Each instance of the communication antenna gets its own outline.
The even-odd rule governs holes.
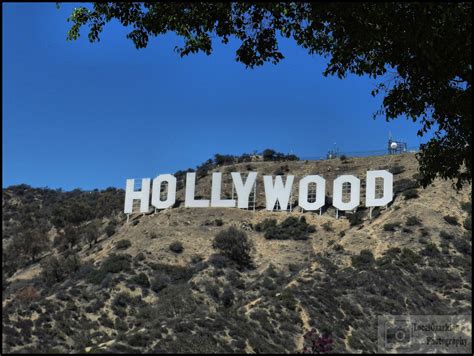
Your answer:
[[[392,139],[391,133],[389,133],[388,145],[387,146],[389,155],[398,154],[400,154],[407,151],[407,146],[406,142],[402,141],[399,141]]]
[[[331,159],[339,157],[339,149],[337,148],[337,144],[338,143],[334,142],[334,148],[331,150],[329,150],[326,156],[326,159]]]

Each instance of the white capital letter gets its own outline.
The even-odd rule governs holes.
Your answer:
[[[333,185],[333,206],[340,210],[346,211],[355,209],[359,205],[360,199],[360,180],[356,177],[352,175],[343,175],[335,179]],[[342,191],[343,183],[350,183],[351,194],[349,202],[345,203],[342,200]]]
[[[273,180],[272,176],[264,176],[264,184],[266,199],[266,209],[272,211],[275,205],[277,200],[278,200],[281,210],[287,210],[289,200],[294,177],[293,175],[288,175],[284,186],[282,176],[277,176],[275,180],[275,184],[273,186]]]
[[[380,206],[384,206],[391,202],[393,198],[393,174],[385,170],[376,170],[374,171],[368,171],[366,181],[366,206],[369,207]],[[376,178],[383,178],[383,196],[380,198],[376,198]]]
[[[211,206],[214,207],[235,207],[236,203],[237,202],[233,199],[221,199],[221,173],[219,172],[215,172],[212,174],[212,178],[211,201]]]
[[[195,200],[195,172],[188,172],[186,178],[185,203],[185,207],[209,207],[209,200]]]
[[[231,173],[236,192],[238,199],[238,208],[248,209],[249,200],[249,196],[254,185],[257,177],[257,172],[250,172],[244,186],[240,173],[235,172]]]
[[[126,190],[124,212],[126,214],[131,214],[133,209],[133,200],[137,199],[140,200],[140,213],[147,213],[149,209],[150,178],[143,178],[142,181],[142,186],[140,191],[135,191],[134,189],[135,179],[126,179]]]
[[[169,174],[163,174],[158,176],[153,180],[152,193],[152,205],[158,209],[164,209],[169,208],[173,206],[176,200],[176,179],[173,175]],[[165,201],[161,201],[161,186],[163,182],[167,182],[167,197]]]
[[[325,180],[318,175],[309,175],[300,180],[299,185],[299,206],[304,209],[309,211],[316,210],[322,207],[325,203]],[[308,202],[308,187],[310,183],[316,183],[316,200],[313,202]]]

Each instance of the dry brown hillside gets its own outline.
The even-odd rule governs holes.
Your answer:
[[[46,288],[42,287],[41,263],[32,264],[8,278],[9,288],[3,301],[4,326],[9,327],[3,337],[4,346],[14,351],[29,350],[144,352],[290,352],[302,350],[304,332],[313,327],[318,331],[330,329],[336,352],[376,352],[376,316],[383,314],[463,314],[471,311],[471,269],[470,186],[458,192],[446,181],[437,181],[426,189],[416,187],[417,162],[413,154],[311,161],[241,163],[215,169],[224,173],[224,196],[231,196],[230,171],[259,171],[257,211],[222,208],[197,209],[178,207],[143,215],[134,215],[129,224],[125,223],[109,238],[104,234],[91,249],[86,243],[76,248],[83,268],[69,278]],[[331,195],[333,179],[342,174],[354,174],[364,181],[366,170],[387,169],[394,173],[395,199],[370,220],[363,206],[359,209],[360,219],[351,222],[345,215],[336,219],[334,209],[326,207],[321,215],[296,208],[291,212],[269,212],[264,210],[263,174],[295,174],[295,185],[303,175],[320,174],[327,180],[327,196]],[[213,237],[231,226],[245,232],[252,243],[252,267],[242,267],[223,257],[213,247]],[[301,218],[316,228],[306,240],[270,240],[255,227],[266,219],[276,219],[279,223],[291,216]],[[211,173],[198,181],[196,196],[210,197]],[[26,286],[34,286],[38,295],[26,302],[17,298]],[[125,255],[119,268],[104,270],[114,254]],[[170,251],[170,244],[180,242],[183,248],[181,253]],[[183,190],[179,190],[177,200],[183,200]],[[293,198],[297,203],[297,188]]]

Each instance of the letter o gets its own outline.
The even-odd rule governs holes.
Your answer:
[[[176,179],[173,175],[169,174],[158,175],[153,181],[152,194],[152,204],[155,208],[160,209],[164,209],[172,207],[175,203],[176,199]],[[160,196],[161,186],[162,182],[167,182],[167,199],[164,201],[162,201]]]
[[[356,177],[352,175],[342,175],[335,179],[333,185],[333,206],[340,210],[344,211],[353,210],[359,205],[360,201],[360,180]],[[351,192],[350,201],[346,203],[342,201],[342,189],[344,183],[350,183],[351,187]]]

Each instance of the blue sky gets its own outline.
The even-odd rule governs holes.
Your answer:
[[[236,43],[226,46],[216,43],[213,56],[199,54],[181,58],[172,49],[181,41],[172,34],[152,39],[147,49],[137,50],[125,36],[127,31],[114,22],[105,28],[99,43],[89,44],[86,31],[78,41],[66,42],[66,34],[70,24],[65,21],[75,5],[63,3],[58,11],[53,3],[31,4],[3,4],[3,167],[3,187],[23,183],[37,187],[99,189],[111,186],[124,188],[126,178],[153,177],[160,173],[169,173],[195,166],[216,154],[238,154],[271,148],[286,153],[291,152],[303,157],[321,157],[336,144],[343,151],[360,151],[385,149],[389,130],[395,138],[404,139],[411,147],[427,140],[416,137],[417,125],[402,118],[387,124],[382,116],[373,121],[372,114],[380,107],[382,96],[373,98],[370,94],[376,83],[373,79],[354,76],[341,80],[336,77],[322,77],[326,59],[308,54],[289,40],[282,41],[281,48],[286,58],[279,64],[250,69],[235,61]]]

